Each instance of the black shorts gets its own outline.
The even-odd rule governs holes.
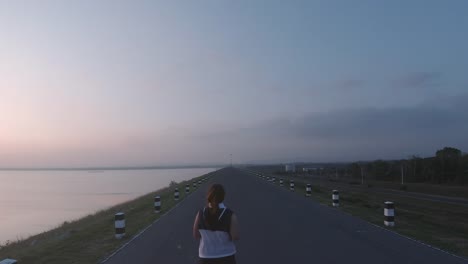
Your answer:
[[[236,264],[235,254],[230,256],[219,258],[199,258],[199,260],[198,264]]]

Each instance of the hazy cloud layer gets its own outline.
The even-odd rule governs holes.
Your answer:
[[[271,120],[240,129],[216,134],[211,132],[200,140],[208,145],[230,145],[244,156],[254,153],[261,157],[261,150],[275,150],[279,153],[265,153],[264,156],[274,156],[273,160],[292,160],[296,159],[307,160],[326,160],[335,157],[344,160],[349,160],[387,158],[403,158],[409,155],[416,154],[425,156],[431,155],[438,149],[448,145],[468,150],[468,103],[468,94],[459,97],[441,98],[439,104],[423,104],[408,108],[365,108],[345,109],[327,112],[308,114],[296,119],[283,119]]]
[[[283,1],[216,1],[200,5],[199,1],[142,1],[138,3],[105,1],[44,1],[26,6],[18,1],[0,1],[0,134],[0,167],[44,166],[155,165],[228,162],[231,152],[235,161],[290,161],[294,160],[327,161],[403,157],[413,154],[431,155],[438,148],[449,145],[466,150],[467,96],[453,97],[467,92],[468,35],[459,33],[466,31],[468,1],[460,1],[449,4],[439,1],[425,3],[423,10],[419,2],[366,1],[357,8],[351,1],[303,1],[299,4]]]
[[[439,72],[413,72],[405,75],[394,81],[394,85],[397,87],[408,88],[431,88],[440,84],[442,74]]]

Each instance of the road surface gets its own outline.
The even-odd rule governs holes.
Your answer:
[[[295,194],[235,168],[226,168],[217,172],[216,176],[210,179],[208,184],[204,184],[176,208],[162,218],[145,232],[107,261],[106,264],[121,264],[136,263],[140,264],[165,263],[196,263],[198,254],[198,242],[192,238],[192,225],[197,210],[203,206],[205,193],[209,183],[217,182],[223,184],[227,192],[225,204],[238,215],[241,231],[241,240],[237,242],[237,260],[238,264],[259,263],[281,264],[288,263],[357,263],[361,264],[390,263],[442,263],[446,264],[457,263],[468,263],[468,261],[434,249],[372,225],[333,208],[322,205],[312,199]]]

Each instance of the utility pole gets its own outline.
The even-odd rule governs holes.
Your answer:
[[[401,165],[401,185],[404,185],[404,173],[403,162]]]
[[[360,165],[361,173],[361,184],[364,185],[364,174],[362,165]]]

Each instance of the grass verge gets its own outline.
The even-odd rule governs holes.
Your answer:
[[[318,184],[312,185],[312,198],[327,206],[332,206],[332,190],[336,189],[340,191],[340,208],[338,209],[377,225],[389,229],[406,236],[423,242],[463,257],[468,257],[468,207],[464,206],[430,201],[426,201],[415,198],[398,196],[397,194],[379,193],[363,190],[342,190],[329,184],[325,186]],[[390,228],[383,226],[383,203],[386,201],[391,201],[395,203],[395,227]],[[305,187],[308,182],[304,179],[291,178],[295,183],[295,193],[301,195],[305,196]],[[268,176],[271,177],[276,177],[276,182],[270,184],[275,184],[279,186],[279,179],[284,178],[284,184],[283,188],[289,189],[289,177]]]
[[[175,184],[110,208],[71,222],[66,222],[54,229],[25,239],[0,246],[0,260],[7,258],[12,258],[23,264],[35,264],[42,263],[53,264],[76,263],[99,263],[166,212],[188,196],[185,192],[185,185],[189,183],[193,192],[192,182],[213,176],[217,171]],[[115,239],[114,216],[118,212],[125,212],[126,224],[126,236],[120,240]],[[161,213],[154,213],[154,199],[157,195],[161,196]],[[174,191],[177,186],[181,195],[178,201],[174,201]]]

